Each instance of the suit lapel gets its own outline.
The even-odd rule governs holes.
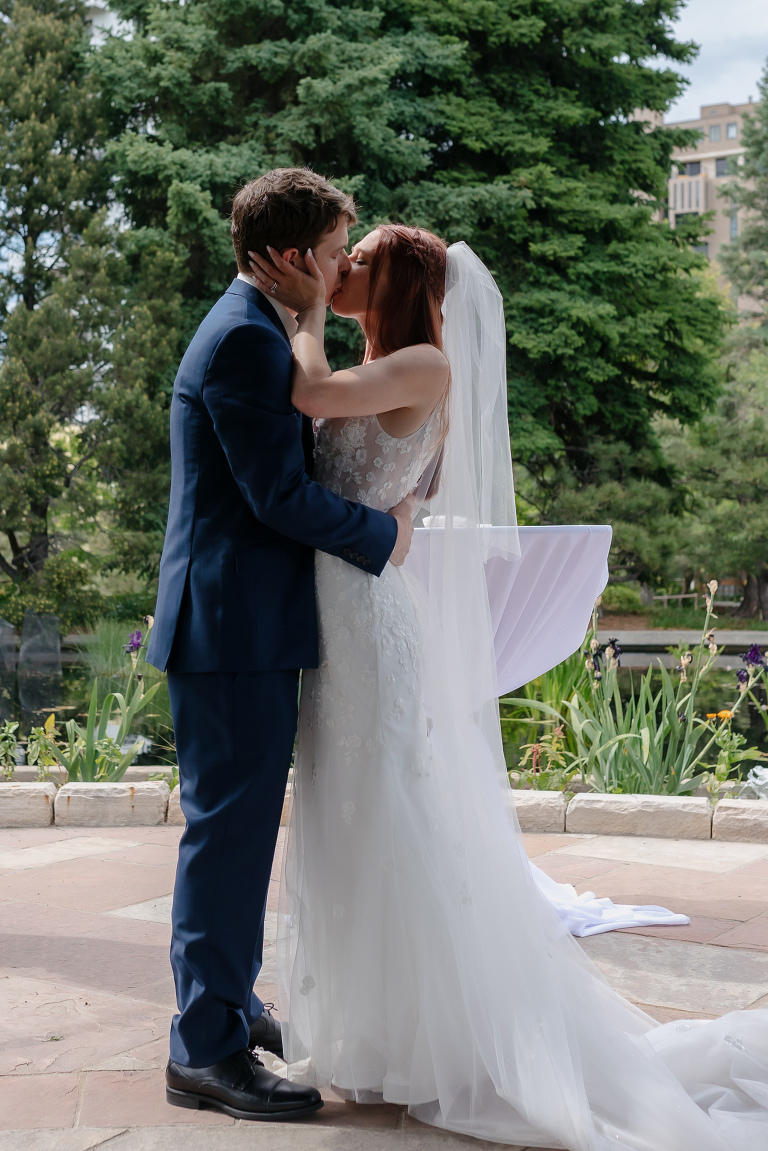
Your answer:
[[[228,294],[235,294],[243,296],[251,302],[277,330],[284,339],[290,348],[290,341],[278,314],[263,293],[245,281],[235,279],[228,290]],[[306,470],[311,478],[314,474],[314,433],[311,419],[297,412],[301,419],[301,438]]]

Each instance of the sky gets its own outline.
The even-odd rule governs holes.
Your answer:
[[[757,83],[768,57],[768,0],[689,0],[675,26],[677,40],[695,40],[701,47],[697,59],[689,66],[671,65],[690,80],[688,88],[665,117],[665,122],[698,119],[700,105],[728,102],[733,104],[746,103],[750,95],[757,100]]]

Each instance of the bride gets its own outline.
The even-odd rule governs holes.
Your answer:
[[[525,855],[502,755],[485,563],[492,555],[519,556],[507,422],[504,322],[500,295],[487,269],[464,243],[449,246],[422,229],[382,225],[354,246],[350,273],[331,304],[337,314],[358,319],[366,336],[366,355],[360,367],[331,373],[324,353],[325,287],[310,252],[304,274],[271,253],[274,267],[256,257],[252,266],[258,284],[296,311],[294,405],[316,421],[316,479],[344,496],[386,510],[410,492],[429,510],[429,588],[389,564],[379,579],[322,552],[315,560],[322,663],[303,677],[294,791],[278,918],[278,981],[289,1073],[359,1102],[393,1101],[426,1123],[493,1141],[576,1151],[716,1151],[768,1149],[768,1010],[734,1012],[714,1021],[684,1020],[661,1025],[615,992],[573,938],[549,886]]]

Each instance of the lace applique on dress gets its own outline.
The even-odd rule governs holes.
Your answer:
[[[336,494],[380,510],[389,510],[415,489],[437,449],[440,437],[440,404],[420,428],[407,437],[398,438],[391,436],[382,429],[377,416],[319,419],[315,420],[315,479]]]

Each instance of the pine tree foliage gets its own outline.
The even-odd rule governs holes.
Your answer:
[[[134,225],[161,229],[187,253],[187,316],[192,327],[233,273],[225,218],[236,186],[274,165],[309,164],[358,196],[364,229],[385,218],[430,226],[450,240],[466,239],[489,265],[504,292],[509,336],[510,412],[514,449],[540,488],[555,485],[563,463],[583,486],[599,472],[606,442],[626,443],[628,460],[665,474],[650,426],[654,413],[670,412],[683,421],[694,420],[717,392],[713,359],[722,326],[721,303],[700,291],[696,273],[705,261],[691,249],[703,223],[673,232],[658,215],[672,148],[689,137],[634,117],[636,108],[665,110],[681,89],[676,73],[648,66],[653,57],[686,62],[694,48],[675,41],[671,28],[679,0],[386,0],[375,5],[345,0],[114,0],[114,7],[134,24],[132,35],[106,44],[95,66],[109,102],[118,195]],[[355,338],[350,325],[334,324],[336,357],[352,355]]]

